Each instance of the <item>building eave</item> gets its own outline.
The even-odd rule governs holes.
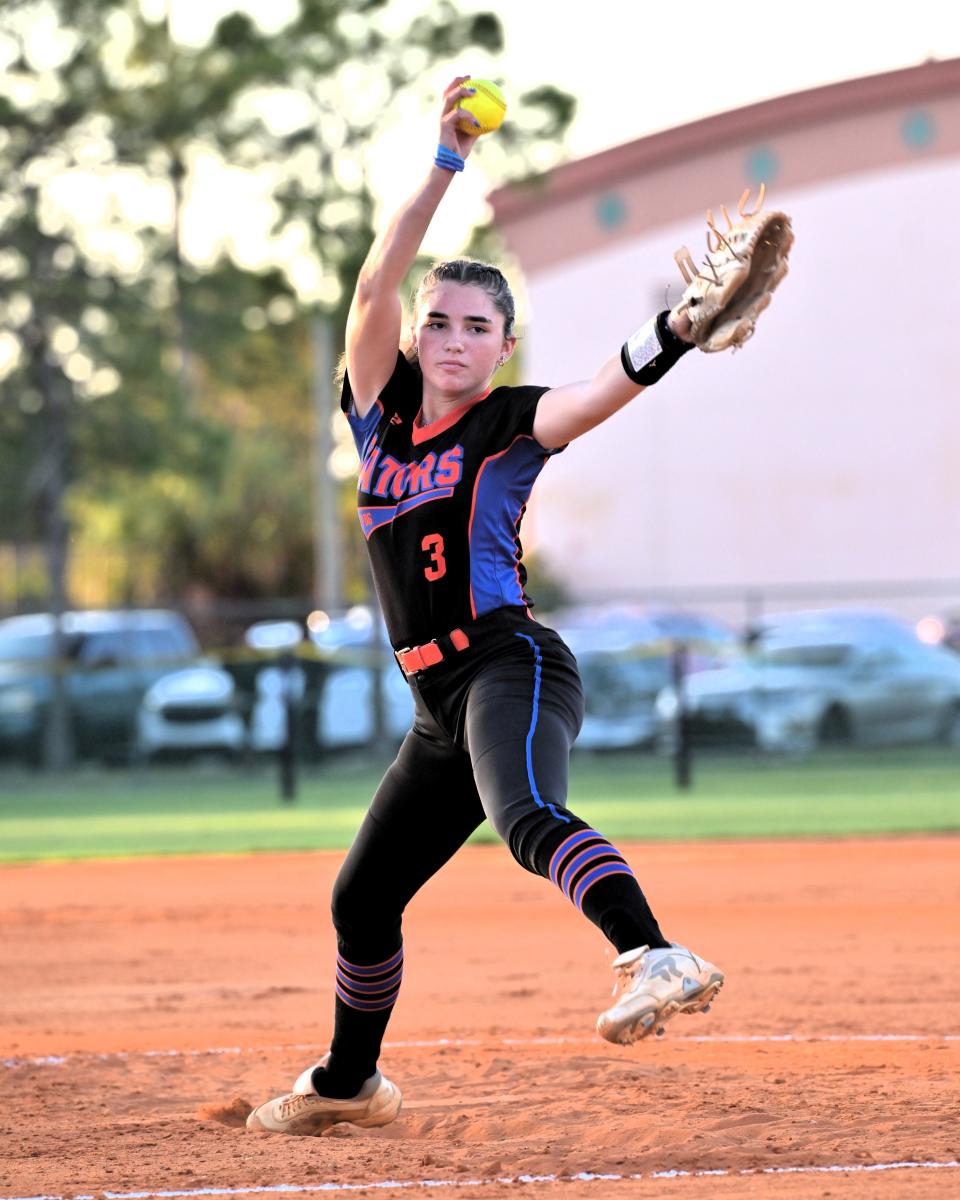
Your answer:
[[[498,225],[529,217],[543,209],[670,165],[675,162],[744,141],[761,139],[773,133],[780,134],[829,121],[869,113],[897,104],[917,104],[960,93],[960,58],[941,61],[929,61],[915,67],[852,79],[774,98],[667,129],[560,166],[534,179],[497,188],[488,196]]]

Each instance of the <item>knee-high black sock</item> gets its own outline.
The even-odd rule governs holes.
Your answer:
[[[584,915],[601,930],[619,953],[644,945],[656,948],[669,946],[631,869],[622,856],[604,837],[567,810],[557,810],[562,813],[559,821],[547,811],[539,811],[524,818],[510,831],[509,846],[516,860],[528,870],[552,881]]]
[[[390,957],[372,963],[360,961],[365,957],[338,939],[339,949],[337,964],[334,1032],[328,1064],[313,1071],[313,1082],[319,1094],[337,1098],[350,1098],[356,1095],[365,1081],[375,1072],[384,1033],[398,995],[403,971],[403,950],[401,945]]]

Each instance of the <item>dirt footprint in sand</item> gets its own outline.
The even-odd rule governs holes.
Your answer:
[[[226,1103],[213,1103],[201,1105],[197,1110],[196,1117],[202,1121],[211,1121],[233,1127],[245,1127],[246,1120],[254,1106],[244,1098],[237,1097]]]

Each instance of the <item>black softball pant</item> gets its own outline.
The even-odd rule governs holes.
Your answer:
[[[583,696],[576,660],[557,633],[529,618],[525,609],[499,609],[467,627],[471,648],[410,679],[416,707],[413,726],[380,784],[334,886],[332,908],[338,943],[335,1027],[330,1065],[314,1077],[321,1093],[351,1096],[375,1070],[383,1034],[398,994],[403,970],[401,916],[408,902],[487,818],[523,867],[550,880],[603,931],[619,952],[642,945],[667,945],[628,864],[613,846],[566,807],[569,753],[583,720]]]

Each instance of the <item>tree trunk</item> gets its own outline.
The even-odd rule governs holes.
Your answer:
[[[174,221],[171,243],[171,251],[174,274],[174,316],[179,368],[179,382],[185,410],[189,414],[194,414],[196,401],[199,390],[199,368],[190,335],[190,317],[186,294],[181,246],[182,238],[183,193],[186,167],[175,149],[172,153],[171,180],[174,202]]]
[[[69,544],[69,529],[64,507],[66,487],[69,432],[68,391],[65,379],[51,359],[45,323],[41,312],[36,314],[36,334],[31,340],[34,379],[43,398],[44,432],[39,473],[39,484],[48,585],[48,609],[54,620],[52,652],[50,701],[46,717],[42,754],[44,765],[53,769],[65,769],[73,763],[74,751],[67,685],[67,644],[63,626],[63,614],[68,609],[67,576]]]
[[[313,522],[314,544],[313,599],[316,606],[332,614],[342,608],[342,572],[337,484],[330,471],[329,460],[334,444],[331,422],[332,414],[333,338],[330,319],[317,314],[311,321],[311,339],[313,355],[314,426],[314,517]]]

